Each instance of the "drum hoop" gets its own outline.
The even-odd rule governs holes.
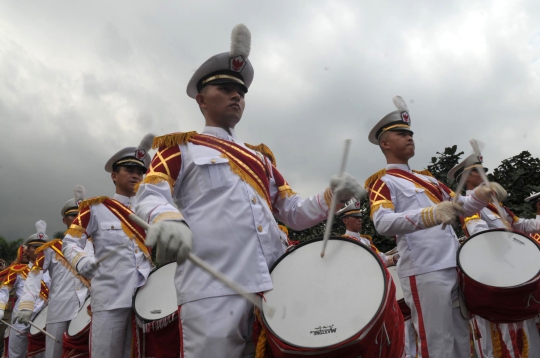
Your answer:
[[[89,324],[89,325],[88,325],[76,334],[74,335],[70,335],[69,332],[69,328],[73,320],[78,316],[81,311],[86,310],[87,310],[87,307],[84,307],[84,305],[88,299],[91,299],[91,297],[90,293],[88,293],[82,304],[81,308],[78,310],[77,315],[73,319],[69,321],[67,329],[65,332],[68,337],[73,338],[78,338],[78,336],[82,334],[89,326],[91,326],[91,320]]]
[[[154,320],[150,321],[146,319],[141,317],[137,312],[135,308],[135,301],[138,291],[145,285],[141,285],[143,286],[138,287],[135,292],[132,299],[132,309],[138,319],[143,321],[144,322],[152,322],[161,319],[163,318],[161,318]],[[178,264],[174,261],[173,261],[160,266],[161,267],[156,268],[150,272],[145,283],[146,285],[146,283],[152,274],[153,274],[162,268],[169,265],[176,264]]]
[[[325,349],[331,349],[329,350],[340,348],[356,336],[361,336],[365,329],[372,327],[375,322],[380,316],[381,310],[388,301],[388,277],[389,273],[376,253],[370,248],[353,239],[341,237],[331,236],[328,240],[339,241],[346,241],[360,246],[370,253],[375,258],[383,273],[384,279],[384,284],[383,297],[379,306],[375,314],[365,326],[359,331],[338,343],[327,346],[323,346],[315,348],[317,351]],[[323,240],[323,237],[309,240],[297,245],[291,250],[285,253],[274,263],[270,269],[271,274],[277,265],[287,256],[301,247]],[[272,334],[274,336],[282,342],[292,347],[304,349],[311,347],[299,346],[291,343],[285,340],[274,332],[268,324],[262,308],[260,311],[262,319],[266,329],[268,329]]]
[[[43,333],[33,326],[30,326],[30,329],[28,330],[28,334],[33,337],[36,337],[40,335],[38,334],[43,334]],[[46,308],[48,314],[48,305],[44,305],[38,313],[37,313],[32,322],[37,319],[37,318]],[[46,319],[45,321],[45,326],[39,328],[45,329],[46,323]],[[31,331],[38,331],[35,333],[31,333]]]
[[[534,240],[524,233],[516,230],[508,230],[500,228],[495,229],[491,229],[480,232],[473,235],[468,238],[458,249],[456,255],[456,261],[459,272],[465,276],[469,279],[484,286],[491,288],[503,290],[521,287],[530,283],[539,278],[540,274],[540,269],[537,273],[533,278],[525,283],[519,285],[502,287],[498,286],[492,286],[475,280],[467,274],[465,270],[462,268],[460,260],[460,253],[463,247],[475,237],[489,232],[511,232],[518,235],[522,236],[533,243],[538,249],[540,252],[540,245]]]

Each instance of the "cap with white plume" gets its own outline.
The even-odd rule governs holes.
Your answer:
[[[351,216],[360,217],[362,216],[361,203],[357,199],[353,197],[345,205],[342,209],[337,212],[336,211],[336,216],[343,218]]]
[[[136,166],[141,167],[146,171],[151,162],[151,158],[149,154],[155,135],[150,133],[144,136],[138,147],[128,147],[121,150],[112,156],[107,162],[105,166],[105,171],[112,173],[117,166]]]
[[[196,70],[188,84],[187,89],[188,96],[195,98],[198,93],[207,85],[213,85],[223,83],[235,83],[240,85],[246,93],[253,80],[254,72],[252,65],[248,58],[251,48],[251,34],[248,28],[243,24],[238,24],[233,29],[231,33],[231,40],[230,51],[213,56],[205,62]]]
[[[77,215],[78,213],[78,207],[81,202],[85,199],[85,188],[81,185],[76,185],[74,188],[74,198],[68,200],[63,207],[61,211],[62,217],[64,217],[68,215]]]
[[[375,125],[371,131],[368,136],[369,141],[374,144],[378,145],[380,136],[387,131],[400,131],[404,130],[408,131],[412,133],[412,130],[410,129],[411,121],[408,108],[405,102],[402,97],[398,96],[393,96],[393,102],[397,109],[397,110],[390,113],[385,116]]]
[[[40,220],[36,222],[36,233],[32,235],[25,241],[24,245],[28,246],[32,245],[35,246],[39,246],[49,240],[48,236],[46,234],[47,223],[42,220]]]

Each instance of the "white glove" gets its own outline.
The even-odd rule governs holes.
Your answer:
[[[20,309],[14,316],[14,321],[17,322],[28,325],[28,323],[31,319],[31,317],[33,313],[33,311],[24,309]]]
[[[435,216],[437,224],[451,224],[455,220],[456,216],[459,216],[460,214],[464,214],[465,211],[461,202],[443,201],[434,207]]]
[[[0,310],[0,320],[2,320],[4,316],[4,310]]]
[[[505,201],[507,197],[507,193],[505,189],[499,184],[495,182],[489,182],[489,186],[485,185],[482,185],[475,189],[476,196],[483,200],[488,202],[492,202],[492,192],[497,196],[497,198],[500,202]]]
[[[339,203],[343,204],[350,200],[353,196],[354,197],[359,200],[365,196],[367,192],[357,180],[351,175],[345,172],[344,172],[341,177],[337,175],[332,176],[330,182],[330,187],[338,202]]]
[[[387,260],[387,265],[388,267],[396,265],[400,257],[399,253],[395,253],[397,254],[387,256],[386,258]]]
[[[93,278],[96,272],[98,267],[97,266],[95,257],[91,256],[86,256],[82,258],[81,258],[77,264],[77,271],[83,276],[90,279]]]
[[[175,260],[179,265],[185,262],[192,248],[192,233],[188,226],[184,222],[178,221],[162,221],[150,226],[146,236],[145,245],[152,247],[157,244],[157,249],[156,258],[159,263],[165,263]]]

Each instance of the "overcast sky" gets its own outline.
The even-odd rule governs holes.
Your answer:
[[[35,221],[42,219],[48,223],[48,234],[64,229],[59,212],[77,183],[86,186],[87,196],[114,195],[114,187],[103,167],[110,156],[123,147],[136,146],[145,133],[164,134],[179,131],[203,130],[203,119],[195,102],[185,94],[186,85],[195,69],[212,55],[229,50],[231,29],[238,23],[245,23],[252,32],[251,58],[256,77],[246,96],[246,109],[237,130],[239,138],[251,144],[266,143],[277,157],[278,166],[295,191],[306,197],[323,191],[331,175],[337,172],[345,138],[353,139],[347,170],[361,181],[386,165],[381,151],[366,140],[371,127],[393,109],[392,96],[402,95],[409,107],[416,143],[416,155],[409,164],[418,170],[426,167],[434,153],[454,144],[469,154],[468,138],[478,138],[487,144],[484,153],[486,166],[493,169],[504,159],[526,150],[540,157],[540,20],[540,1],[443,1],[224,1],[60,1],[0,1],[0,235],[11,239],[35,234]]]

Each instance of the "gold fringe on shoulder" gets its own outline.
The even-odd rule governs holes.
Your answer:
[[[67,231],[63,234],[68,235],[69,235],[75,238],[81,238],[83,233],[85,232],[85,229],[82,227],[77,225],[73,225],[73,223]]]
[[[253,150],[257,151],[261,153],[268,158],[275,167],[277,167],[277,165],[275,157],[273,153],[270,149],[269,147],[262,143],[258,145],[253,145],[246,143],[245,142],[245,146]]]
[[[141,184],[157,184],[161,182],[167,182],[169,185],[172,193],[173,187],[174,189],[175,180],[171,177],[165,174],[157,172],[151,172],[144,178],[142,182],[140,182],[135,185],[135,192],[137,192]]]
[[[36,255],[37,254],[42,251],[50,247],[54,246],[57,242],[61,242],[63,240],[57,239],[55,239],[51,241],[42,245],[35,250]]]
[[[85,287],[90,288],[90,282],[81,275],[78,274],[78,273],[69,263],[64,257],[57,253],[55,253],[56,260],[60,262],[65,268],[82,282]]]
[[[430,170],[425,169],[420,171],[416,170],[411,170],[415,173],[431,177],[433,177],[433,175],[428,171]]]
[[[379,179],[386,174],[386,169],[382,169],[372,175],[365,181],[364,188],[366,188],[366,189],[377,180]]]
[[[81,210],[85,208],[93,205],[97,205],[103,203],[109,197],[105,196],[100,196],[98,197],[90,198],[83,201],[79,204],[79,210]]]
[[[171,147],[176,145],[185,144],[192,138],[199,133],[195,131],[190,132],[179,132],[161,136],[155,137],[153,141],[152,148],[155,149],[163,147]]]

